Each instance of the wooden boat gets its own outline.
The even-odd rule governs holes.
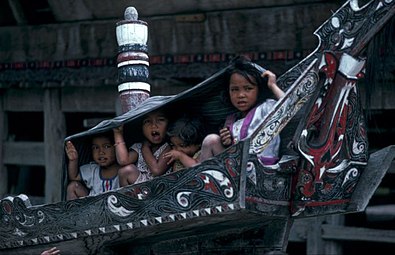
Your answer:
[[[365,49],[368,42],[395,14],[395,1],[380,1],[376,0],[359,7],[358,1],[348,1],[325,22],[314,34],[320,39],[317,49],[278,79],[278,84],[286,90],[286,96],[280,100],[251,137],[229,148],[225,152],[194,167],[155,178],[151,181],[125,187],[98,195],[75,200],[37,206],[31,206],[27,196],[6,197],[0,201],[0,254],[40,254],[43,250],[56,246],[65,254],[226,254],[233,251],[239,254],[282,253],[286,251],[289,230],[295,218],[348,213],[363,211],[395,156],[395,146],[389,146],[369,156],[368,144],[357,82],[363,76],[366,62]],[[73,141],[79,151],[81,164],[89,160],[89,150],[87,140],[91,135],[109,130],[123,123],[128,131],[125,140],[129,143],[139,140],[139,124],[143,115],[160,108],[165,108],[169,111],[186,108],[189,114],[199,114],[214,131],[233,109],[224,107],[220,95],[225,92],[224,82],[226,67],[191,89],[174,96],[157,96],[149,98],[134,109],[113,119],[102,122],[90,130],[65,138]],[[284,144],[292,143],[290,148],[283,147],[281,161],[272,167],[262,166],[254,153],[249,153],[250,149],[259,153],[275,135],[281,135]]]

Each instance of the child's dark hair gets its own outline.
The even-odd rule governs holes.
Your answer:
[[[185,146],[201,144],[205,136],[205,129],[203,123],[199,118],[189,117],[184,116],[174,121],[176,122],[171,123],[166,134],[170,137],[179,137],[183,141]]]
[[[111,144],[114,144],[114,136],[112,131],[105,131],[107,132],[97,133],[92,135],[91,138],[91,142],[92,142],[94,138],[103,137],[107,138],[109,139]]]
[[[236,73],[241,75],[252,84],[258,85],[259,89],[259,93],[258,102],[262,102],[270,97],[270,91],[267,86],[268,81],[266,77],[264,78],[261,76],[264,69],[260,68],[258,69],[256,64],[255,64],[246,56],[241,55],[236,57],[230,61],[230,67],[227,71],[227,79],[229,83],[232,74]]]

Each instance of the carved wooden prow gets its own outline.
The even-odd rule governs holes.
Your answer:
[[[281,87],[288,89],[285,97],[278,102],[273,112],[262,121],[261,128],[257,130],[252,138],[251,146],[258,152],[264,149],[272,137],[279,134],[289,121],[296,115],[297,111],[305,105],[305,116],[301,118],[291,146],[300,157],[293,185],[292,209],[293,216],[308,216],[345,211],[360,177],[368,163],[368,144],[366,127],[363,115],[358,84],[358,80],[364,76],[366,59],[364,55],[367,44],[373,37],[395,13],[395,1],[371,1],[363,6],[359,6],[359,2],[355,0],[347,2],[337,11],[314,33],[319,38],[319,44],[316,50],[307,57],[300,63],[280,77],[278,82]]]
[[[201,251],[209,241],[231,251],[243,247],[244,251],[285,253],[290,229],[294,217],[304,217],[353,212],[363,210],[389,167],[395,155],[395,148],[391,146],[369,156],[367,139],[357,82],[364,74],[365,60],[362,55],[366,44],[395,13],[395,0],[371,1],[362,7],[358,7],[358,1],[348,1],[326,22],[315,32],[319,39],[318,48],[300,63],[280,77],[278,82],[281,87],[288,88],[285,96],[276,105],[274,111],[262,120],[261,127],[248,139],[230,147],[223,153],[191,168],[161,176],[150,181],[129,186],[117,190],[75,200],[39,206],[30,206],[27,196],[9,197],[0,201],[0,250],[2,254],[39,254],[42,250],[55,246],[72,254],[87,253],[91,254],[106,253],[106,249],[121,254],[147,254],[155,249],[182,254]],[[225,68],[194,87],[175,96],[151,97],[138,104],[133,110],[99,124],[90,130],[65,138],[73,141],[82,158],[87,136],[106,131],[122,124],[135,136],[139,130],[142,116],[161,107],[194,110],[204,116],[206,121],[214,126],[223,121],[229,110],[223,106],[218,95],[224,92]],[[278,135],[296,115],[303,106],[306,110],[307,115],[300,120],[293,141],[293,147],[297,155],[292,156],[284,155],[278,164],[271,166],[262,166],[254,153],[249,153],[251,147],[256,153],[263,149],[273,136]],[[132,141],[138,137],[125,137],[125,141]]]

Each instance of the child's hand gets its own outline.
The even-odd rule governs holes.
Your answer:
[[[230,146],[232,143],[232,139],[230,131],[229,132],[228,128],[225,128],[221,129],[219,133],[220,133],[221,141],[224,146]]]
[[[164,153],[163,158],[168,160],[167,163],[168,165],[175,161],[176,160],[180,160],[181,154],[181,152],[176,150],[172,150],[166,153]]]
[[[263,72],[261,76],[263,77],[267,77],[268,79],[268,86],[270,90],[271,88],[272,90],[273,86],[277,86],[276,83],[276,75],[272,72],[268,70],[264,71],[266,72]]]
[[[123,125],[113,128],[113,132],[116,133],[123,133]]]
[[[41,254],[42,255],[55,255],[60,254],[60,250],[55,247],[52,248],[48,250],[43,251]]]
[[[267,71],[263,72],[262,77],[267,77],[268,79],[268,85],[267,85],[269,89],[270,89],[277,99],[279,99],[285,96],[285,94],[283,90],[278,87],[276,79],[276,75],[270,71],[269,70],[265,70]]]
[[[66,144],[65,150],[68,157],[69,161],[74,161],[78,159],[78,153],[71,141],[67,141]]]

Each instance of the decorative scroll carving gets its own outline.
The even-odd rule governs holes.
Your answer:
[[[122,188],[118,190],[80,199],[41,206],[31,207],[27,197],[22,195],[14,198],[9,197],[0,201],[0,249],[47,243],[55,241],[74,239],[81,237],[116,231],[139,228],[170,222],[226,212],[239,208],[240,191],[240,171],[241,161],[248,156],[242,154],[244,142],[231,147],[224,153],[195,167],[158,177],[151,181]]]
[[[301,122],[295,136],[294,143],[302,157],[299,165],[298,175],[294,192],[294,199],[292,211],[294,215],[314,215],[322,213],[321,209],[314,212],[314,207],[321,206],[326,207],[332,205],[340,210],[345,210],[360,176],[368,160],[368,143],[357,81],[364,76],[365,61],[362,51],[368,42],[395,12],[395,1],[372,1],[362,7],[358,7],[358,1],[349,1],[314,33],[320,38],[320,44],[314,55],[320,58],[319,72],[324,74],[323,82],[317,90],[315,98],[311,101],[306,118]]]
[[[278,79],[278,84],[283,88],[289,88],[285,96],[276,105],[274,111],[263,120],[261,126],[252,136],[251,148],[256,152],[262,151],[274,136],[280,133],[285,124],[293,117],[303,104],[310,100],[306,110],[307,116],[300,121],[293,143],[294,147],[301,156],[293,197],[292,210],[294,216],[299,215],[308,207],[312,207],[340,204],[345,208],[352,194],[361,172],[368,161],[368,144],[359,93],[356,80],[364,76],[365,59],[362,55],[362,51],[368,42],[395,13],[395,2],[386,0],[372,1],[363,6],[359,6],[357,1],[352,0],[346,3],[314,33],[319,37],[319,45],[313,53]],[[316,215],[323,211],[311,209],[306,215]],[[311,84],[311,89],[304,89],[304,84]]]
[[[295,171],[297,162],[297,158],[293,158],[289,159],[285,158],[281,160],[278,164],[271,166],[263,166],[257,158],[256,155],[250,155],[248,163],[247,174],[250,167],[250,171],[255,173],[255,181],[251,178],[247,178],[246,199],[255,200],[258,198],[263,202],[269,204],[284,205],[288,206],[290,201],[292,175]]]
[[[343,54],[339,57],[331,53],[325,53],[321,62],[321,68],[326,76],[321,92],[312,105],[305,121],[300,127],[301,132],[297,138],[297,148],[302,157],[299,167],[300,169],[295,191],[296,206],[299,212],[306,206],[322,205],[327,202],[333,204],[340,204],[349,202],[360,173],[368,161],[368,144],[362,110],[356,85],[358,77],[362,77],[365,61],[352,58],[348,54]]]
[[[289,206],[294,216],[313,216],[326,213],[349,212],[348,204],[361,176],[366,176],[364,169],[368,159],[368,143],[359,97],[357,82],[364,74],[365,59],[361,56],[363,48],[370,39],[395,12],[395,2],[391,0],[371,1],[364,6],[358,6],[358,1],[349,1],[315,32],[320,41],[316,51],[277,80],[281,87],[289,87],[286,96],[277,103],[275,110],[262,121],[261,128],[254,133],[251,145],[241,142],[229,148],[223,153],[194,167],[159,177],[147,182],[126,187],[99,195],[60,203],[32,207],[25,196],[0,200],[0,249],[14,248],[91,237],[92,242],[85,245],[92,251],[109,234],[138,230],[167,223],[191,220],[210,215],[222,216],[232,214],[238,216],[260,215],[259,221],[253,217],[253,223],[269,222],[271,217],[277,217],[278,222],[290,221]],[[262,167],[255,154],[247,155],[249,145],[257,153],[276,135],[306,102],[308,114],[300,121],[293,143],[300,156],[270,167]],[[359,196],[354,207],[362,204]],[[272,227],[265,232],[282,229]],[[184,93],[200,94],[192,90]],[[213,81],[220,76],[212,76]],[[171,102],[169,98],[161,102]],[[372,192],[374,184],[368,191]],[[192,96],[186,98],[191,101]],[[100,129],[100,124],[95,128]]]

